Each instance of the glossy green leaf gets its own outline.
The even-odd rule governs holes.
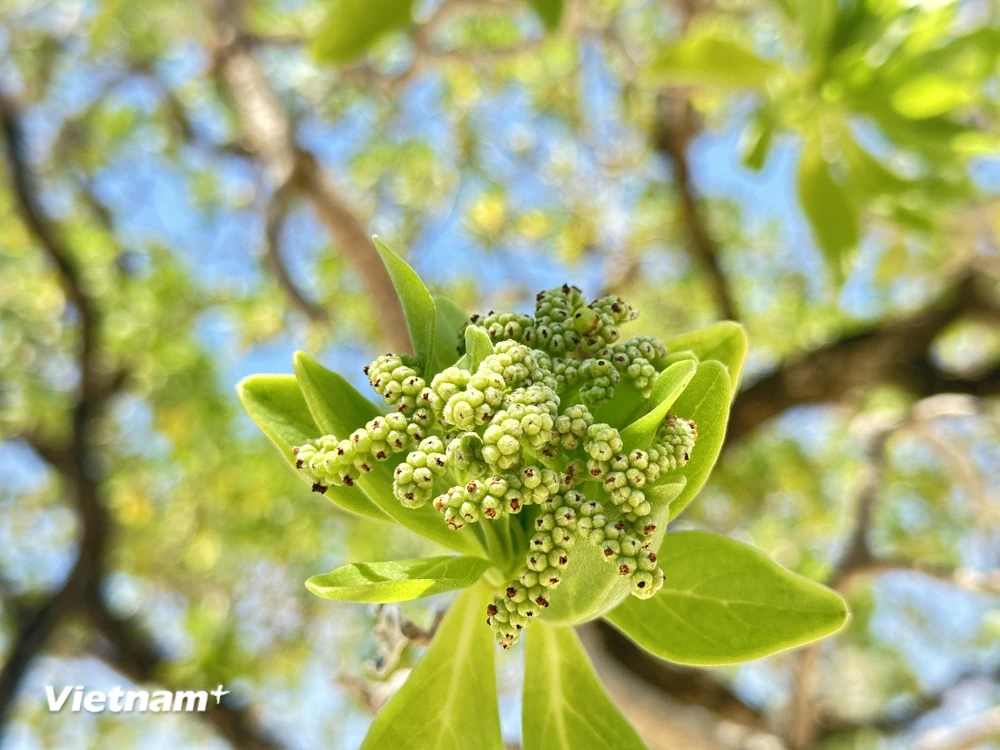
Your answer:
[[[559,26],[564,10],[564,0],[527,0],[528,3],[537,14],[542,21],[546,29],[553,32]]]
[[[425,378],[429,383],[433,376],[445,368],[454,364],[458,358],[458,345],[462,328],[469,323],[470,319],[466,312],[453,301],[445,297],[434,297],[435,311],[435,339],[431,366],[425,368]]]
[[[759,658],[833,634],[845,624],[848,614],[846,603],[834,591],[781,567],[756,548],[725,537],[703,532],[692,531],[667,534],[658,557],[667,578],[663,588],[649,600],[630,598],[606,616],[608,621],[638,645],[656,655],[673,662],[696,665],[719,665]]]
[[[814,237],[827,262],[829,268],[838,284],[842,281],[844,263],[858,244],[859,232],[855,209],[846,192],[832,177],[828,164],[822,154],[818,135],[814,135],[804,142],[798,173],[798,190],[800,202],[813,230]]]
[[[312,54],[320,61],[335,63],[349,62],[367,51],[379,38],[390,32],[406,28],[411,25],[413,0],[335,0],[329,6],[326,20],[312,43]]]
[[[434,300],[420,278],[412,268],[389,248],[380,237],[374,236],[373,241],[393,283],[404,312],[414,353],[422,367],[430,363],[435,339],[436,309]]]
[[[679,472],[688,480],[680,496],[670,504],[670,519],[675,518],[694,498],[707,479],[717,459],[724,441],[730,406],[730,380],[726,369],[719,361],[711,360],[699,364],[696,373],[680,396],[675,402],[672,411],[682,417],[693,420],[697,426],[698,436],[689,461]]]
[[[723,321],[676,336],[665,342],[669,353],[688,351],[693,352],[699,362],[714,360],[721,362],[727,369],[735,397],[743,365],[748,349],[748,341],[743,327],[733,321]]]
[[[331,434],[343,439],[381,413],[377,408],[340,375],[321,366],[301,351],[294,356],[294,369],[303,395],[316,423],[322,428],[323,434]],[[361,474],[354,485],[361,489],[371,502],[399,524],[454,551],[475,556],[482,553],[482,548],[474,532],[467,527],[454,532],[446,526],[441,515],[428,505],[418,509],[408,509],[401,505],[392,492],[394,467],[406,456],[400,453],[386,461],[375,462],[370,472]]]
[[[265,435],[274,443],[288,463],[294,468],[296,459],[291,449],[322,434],[311,413],[295,377],[291,375],[254,375],[244,379],[237,386],[238,396],[245,410]],[[344,510],[379,520],[389,520],[388,516],[370,502],[361,490],[344,487],[330,487],[324,494],[333,503]]]
[[[522,714],[523,750],[643,750],[645,746],[634,729],[620,712],[605,690],[575,632],[570,628],[551,626],[539,622],[533,624],[526,636],[524,691]]]
[[[675,363],[661,372],[654,382],[647,404],[653,406],[650,410],[638,418],[621,431],[621,438],[625,446],[625,450],[629,452],[637,448],[649,448],[657,430],[676,400],[693,377],[697,369],[697,364],[689,359]]]
[[[329,573],[310,577],[305,586],[314,594],[327,599],[368,603],[386,603],[412,600],[456,589],[466,588],[475,584],[490,566],[490,562],[481,558],[458,556],[442,556],[399,561],[347,564]]]
[[[679,42],[664,49],[654,58],[647,72],[647,77],[651,82],[681,84],[707,85],[730,89],[762,89],[775,74],[780,71],[780,67],[759,57],[740,42],[715,35],[708,31],[692,31]]]
[[[485,358],[494,353],[494,346],[486,330],[478,326],[470,325],[465,330],[465,338],[466,352],[469,358],[468,369],[474,372]]]
[[[485,625],[485,609],[490,597],[490,588],[480,585],[469,589],[459,597],[449,610],[430,645],[400,690],[377,714],[360,750],[502,750],[504,746],[501,734],[494,662],[496,648],[490,628]]]

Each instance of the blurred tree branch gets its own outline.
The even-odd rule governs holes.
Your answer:
[[[329,229],[338,248],[360,276],[370,296],[372,310],[389,345],[396,351],[411,352],[405,319],[393,285],[361,221],[335,186],[330,176],[313,155],[296,142],[293,124],[252,53],[251,48],[243,34],[242,16],[243,4],[237,0],[209,1],[209,15],[216,27],[213,69],[231,95],[239,115],[247,146],[261,162],[272,181],[275,193],[289,191],[302,194],[312,202],[318,216]]]
[[[135,680],[155,679],[162,663],[157,651],[107,608],[101,589],[112,532],[111,524],[101,494],[99,461],[92,455],[94,432],[109,400],[127,380],[127,374],[122,369],[105,373],[96,366],[99,358],[99,303],[88,291],[72,254],[56,224],[49,219],[40,201],[40,189],[32,177],[22,123],[15,102],[0,95],[0,116],[12,187],[21,218],[55,268],[63,290],[77,312],[80,343],[76,357],[81,379],[72,410],[72,427],[65,446],[52,444],[31,433],[14,436],[25,440],[59,474],[70,495],[79,520],[80,530],[77,558],[63,585],[32,613],[20,612],[21,627],[0,674],[0,739],[8,724],[10,712],[24,677],[35,657],[43,650],[60,623],[73,614],[87,614],[114,648],[113,664]],[[255,728],[244,710],[225,704],[202,714],[238,746],[262,750],[279,747]]]
[[[952,376],[938,368],[929,350],[931,343],[948,327],[965,316],[975,316],[993,321],[1000,320],[1000,306],[978,287],[986,279],[977,274],[968,274],[935,303],[907,317],[879,324],[860,332],[851,332],[825,346],[791,359],[741,391],[734,403],[728,429],[730,445],[770,419],[796,406],[839,401],[852,391],[883,384],[895,384],[920,397],[949,392],[986,396],[1000,393],[1000,367],[970,376]]]
[[[915,424],[922,424],[941,417],[968,416],[976,411],[975,404],[963,396],[940,395],[919,401],[902,418],[878,415],[862,427],[869,433],[866,462],[855,503],[853,528],[827,585],[841,592],[847,592],[860,578],[888,571],[907,570],[951,583],[979,586],[995,577],[995,573],[969,573],[946,568],[925,566],[921,561],[879,557],[872,549],[870,538],[874,522],[875,507],[884,486],[888,458],[886,447],[889,440],[900,431]],[[788,742],[795,750],[813,747],[820,728],[816,698],[816,692],[822,645],[816,642],[798,652],[794,673],[795,687],[789,709]],[[975,589],[991,594],[989,586]]]
[[[654,149],[666,158],[672,169],[680,203],[679,213],[688,237],[688,251],[690,256],[708,275],[715,303],[722,319],[739,320],[731,286],[719,262],[720,248],[709,227],[709,221],[692,178],[688,148],[701,129],[698,116],[691,104],[688,90],[681,86],[659,92],[656,103],[656,119],[653,126],[652,141]],[[687,29],[693,19],[707,4],[701,0],[677,0],[673,4],[680,16],[682,31]]]

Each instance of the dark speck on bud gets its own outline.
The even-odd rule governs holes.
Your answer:
[[[312,491],[317,493],[323,494],[327,491],[327,487],[323,485],[315,482],[312,486]]]
[[[628,565],[623,564],[619,568],[619,574],[623,576],[627,576],[631,574],[631,571]]]
[[[302,459],[300,459],[296,461],[296,468],[301,469],[303,468],[304,462]]]
[[[509,598],[513,598],[516,594],[517,592],[515,588],[513,587],[508,587],[506,590],[506,594]]]
[[[488,616],[492,617],[497,614],[498,610],[496,606],[492,603],[487,606],[486,612]]]
[[[295,446],[297,447],[293,447],[292,451],[293,455],[298,455],[300,448],[299,446]]]

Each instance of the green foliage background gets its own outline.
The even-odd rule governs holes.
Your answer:
[[[307,592],[302,581],[348,561],[409,558],[441,552],[400,529],[346,513],[306,491],[239,410],[233,384],[252,371],[288,372],[296,348],[362,382],[361,368],[376,352],[399,347],[401,330],[370,235],[379,232],[438,290],[472,311],[528,307],[537,289],[573,280],[592,296],[614,290],[642,310],[642,330],[665,338],[726,317],[740,320],[752,341],[724,453],[702,495],[676,526],[717,531],[755,544],[788,568],[842,589],[854,619],[834,641],[735,668],[684,671],[641,656],[607,628],[581,632],[613,697],[636,696],[642,712],[629,718],[650,747],[931,747],[928,732],[998,734],[981,726],[1000,698],[998,365],[997,222],[1000,6],[990,0],[907,2],[900,0],[514,0],[230,2],[1,0],[0,71],[7,173],[0,187],[0,438],[0,747],[138,746],[357,747],[375,709],[416,661],[442,597],[389,612],[324,601]],[[43,684],[120,684],[123,679],[182,688],[228,686],[234,700],[205,717],[47,714]],[[521,656],[501,662],[505,736],[518,743],[513,692]]]

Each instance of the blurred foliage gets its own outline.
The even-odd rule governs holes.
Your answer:
[[[682,190],[655,139],[664,99],[684,95],[694,114],[686,142],[701,214],[752,345],[745,382],[752,383],[784,359],[927,305],[967,267],[996,269],[1000,25],[996,0],[723,0],[693,3],[644,0],[423,0],[372,13],[372,3],[258,0],[245,8],[245,45],[260,64],[302,147],[313,151],[365,227],[403,249],[428,282],[473,311],[530,305],[530,291],[574,279],[590,294],[613,289],[644,311],[644,331],[666,337],[719,317],[704,265],[690,253]],[[370,616],[308,595],[301,582],[350,559],[370,559],[373,535],[399,559],[435,552],[413,536],[339,511],[317,494],[310,497],[238,410],[232,385],[249,371],[289,371],[295,347],[354,377],[381,346],[378,317],[360,277],[307,200],[296,201],[280,231],[281,257],[302,293],[330,313],[328,323],[304,319],[273,275],[263,238],[274,178],[247,149],[246,124],[218,73],[215,5],[148,0],[0,0],[0,89],[22,105],[43,200],[100,307],[98,370],[128,373],[109,414],[94,427],[106,503],[116,528],[107,591],[118,612],[137,615],[168,656],[170,676],[183,685],[230,685],[290,747],[356,746],[367,721],[359,703],[334,683],[338,675],[363,675],[377,648]],[[14,600],[35,604],[60,584],[76,553],[77,520],[65,486],[24,437],[58,441],[69,432],[79,320],[18,210],[9,180],[0,183],[0,524],[0,654],[10,650],[18,629]],[[875,414],[906,411],[911,395],[874,383],[837,403],[790,411],[728,447],[700,501],[681,521],[753,541],[785,566],[820,579],[830,574],[851,526],[853,501],[866,461],[864,423]],[[823,657],[829,678],[820,700],[831,725],[877,718],[998,658],[998,600],[895,572],[852,589],[853,623]],[[979,416],[940,420],[890,439],[872,540],[878,551],[931,564],[985,569],[998,567],[1000,431],[988,405]],[[19,701],[11,746],[137,746],[154,731],[175,746],[206,746],[211,731],[185,719],[103,716],[81,728],[76,716],[42,713],[38,684],[117,679],[94,675],[94,640],[77,625],[61,630]],[[954,374],[988,372],[1000,357],[995,322],[969,319],[940,336],[932,351]],[[780,724],[790,698],[792,655],[715,675]],[[895,729],[878,726],[824,739],[828,747],[884,747]],[[995,681],[959,706],[958,713],[1000,698]],[[425,624],[431,613],[418,604],[405,612]],[[931,723],[954,718],[938,708]]]

